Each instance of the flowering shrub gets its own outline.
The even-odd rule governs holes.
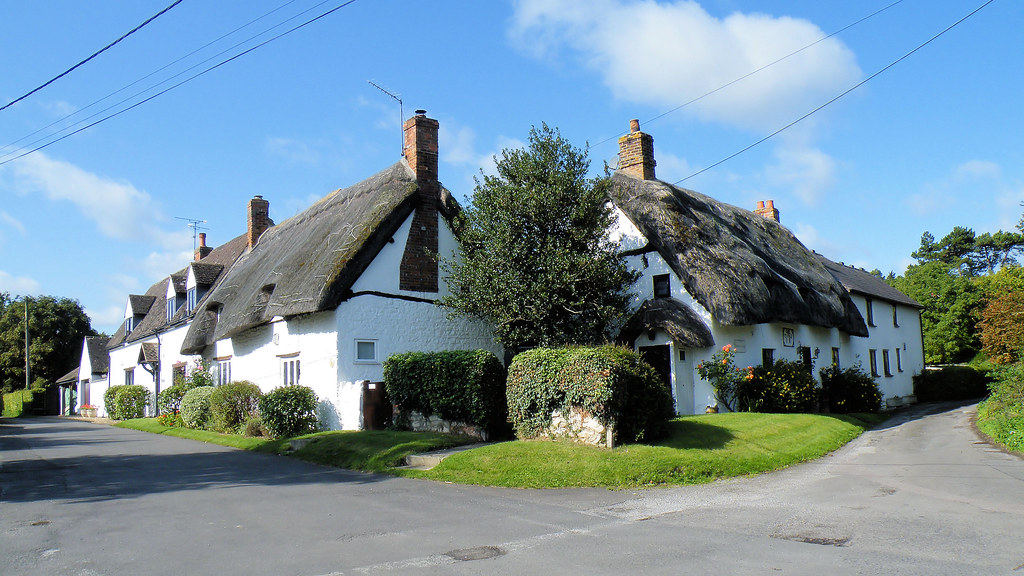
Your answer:
[[[822,387],[822,400],[828,403],[830,413],[878,412],[881,406],[881,394],[874,377],[864,372],[859,364],[851,368],[841,369],[834,366],[823,368],[820,372]]]
[[[176,409],[173,413],[164,413],[158,416],[158,423],[164,426],[171,427],[184,427],[185,425],[179,410],[178,412]]]
[[[787,413],[803,413],[816,411],[819,395],[819,387],[808,367],[801,362],[779,360],[769,367],[759,367],[752,369],[751,376],[742,386],[738,394],[741,408],[754,412]]]
[[[184,423],[187,427],[197,429],[208,429],[211,417],[210,402],[210,397],[215,388],[211,386],[199,386],[188,391],[183,397],[181,403],[181,414]]]
[[[741,409],[740,401],[742,394],[742,385],[753,378],[751,367],[739,368],[734,366],[735,348],[729,344],[714,354],[710,360],[698,363],[697,370],[699,376],[713,386],[717,402],[723,405],[731,411]]]

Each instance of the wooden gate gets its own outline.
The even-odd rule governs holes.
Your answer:
[[[363,381],[362,395],[363,399],[363,430],[382,430],[387,428],[391,423],[393,415],[393,408],[387,396],[383,382],[377,382]]]

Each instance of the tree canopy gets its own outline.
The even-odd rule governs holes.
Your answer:
[[[491,325],[499,342],[511,350],[534,346],[601,343],[608,341],[627,313],[631,287],[638,275],[627,267],[607,233],[614,217],[607,199],[607,179],[587,177],[590,163],[585,152],[572,146],[555,130],[543,124],[530,130],[528,149],[503,149],[494,174],[477,178],[470,206],[461,215],[459,239],[463,255],[442,260],[452,293],[441,301],[457,314],[483,319]]]
[[[29,353],[32,381],[43,379],[51,384],[78,365],[85,336],[97,335],[91,327],[89,318],[76,300],[49,296],[13,298],[7,293],[0,293],[0,390],[6,392],[25,387],[25,303],[28,302],[29,321]]]

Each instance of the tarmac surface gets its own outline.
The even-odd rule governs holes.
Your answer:
[[[210,574],[326,576],[345,574],[928,574],[1024,574],[1024,459],[989,445],[971,425],[975,407],[933,404],[914,407],[823,459],[774,473],[695,486],[626,491],[597,489],[519,490],[454,485],[329,469],[285,458],[61,418],[0,419],[0,575]]]

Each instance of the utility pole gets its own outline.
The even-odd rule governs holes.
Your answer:
[[[30,367],[29,344],[29,306],[28,297],[26,296],[24,301],[25,305],[25,387],[27,391],[30,387]]]

